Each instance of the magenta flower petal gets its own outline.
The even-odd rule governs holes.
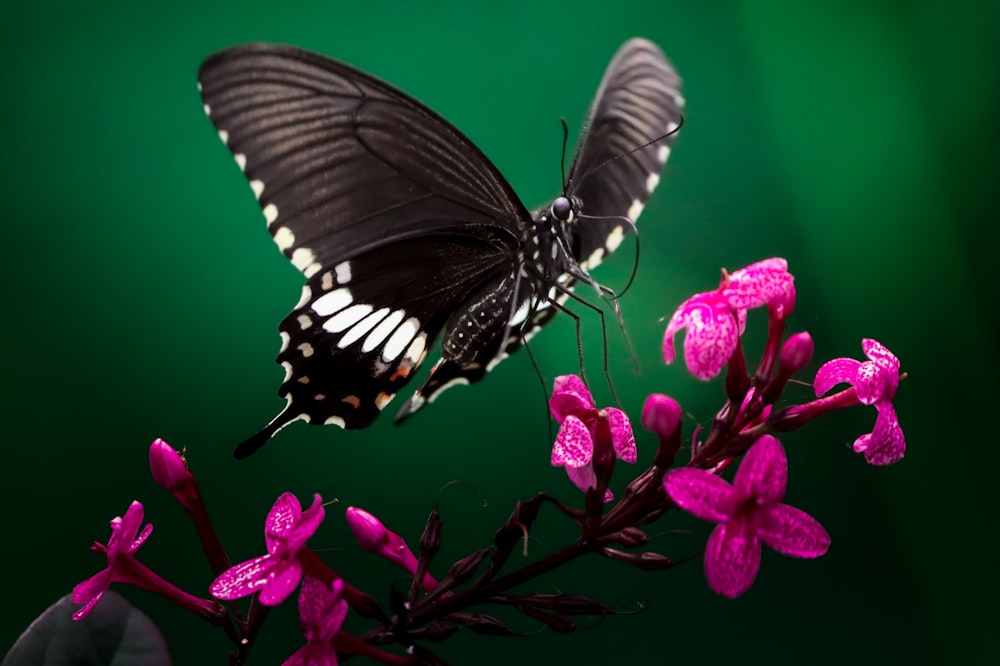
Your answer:
[[[892,402],[884,401],[875,404],[878,414],[875,426],[872,433],[860,436],[855,442],[854,447],[855,451],[864,453],[867,461],[874,465],[888,465],[899,461],[905,455],[905,439],[900,426]]]
[[[711,588],[723,596],[734,597],[746,591],[753,583],[760,564],[760,545],[762,541],[779,552],[800,557],[816,557],[825,553],[829,545],[829,536],[816,520],[798,509],[778,503],[784,494],[787,478],[787,461],[780,441],[766,434],[758,439],[749,449],[736,475],[733,486],[707,471],[690,468],[671,470],[664,477],[664,487],[670,498],[685,510],[700,518],[718,523],[706,546],[705,559],[706,576]]]
[[[783,498],[787,484],[787,459],[782,446],[772,435],[764,435],[759,438],[746,454],[734,478],[734,487],[741,497],[756,497],[758,502],[775,503]]]
[[[112,582],[112,570],[108,568],[74,586],[72,593],[73,603],[86,605],[74,612],[72,618],[77,621],[87,616],[93,608],[99,601]]]
[[[885,394],[890,387],[889,379],[880,367],[869,361],[860,364],[854,383],[858,399],[862,404],[871,405],[882,399]]]
[[[733,311],[728,308],[714,308],[698,307],[690,311],[687,320],[687,333],[684,343],[685,362],[692,375],[701,380],[707,380],[715,377],[728,362],[734,351],[739,337],[739,330]]]
[[[754,514],[754,522],[757,533],[763,543],[776,551],[789,556],[804,558],[816,558],[826,553],[830,544],[829,534],[812,516],[794,507],[778,503]]]
[[[731,307],[741,310],[762,306],[774,299],[785,296],[792,287],[794,278],[787,270],[787,261],[780,258],[772,258],[757,262],[730,274],[728,283],[723,290]]]
[[[664,479],[665,489],[670,498],[686,511],[699,518],[715,522],[725,522],[735,515],[739,500],[732,486],[723,479],[707,471],[691,468],[679,468],[668,471]]]
[[[214,580],[209,589],[212,596],[218,599],[231,600],[250,595],[265,585],[271,572],[278,564],[276,559],[271,553],[237,564],[227,570]]]
[[[260,600],[264,605],[273,606],[281,604],[297,587],[302,578],[302,567],[297,559],[289,559],[273,570],[267,578],[260,595]]]
[[[823,395],[839,383],[849,383],[853,384],[857,375],[861,362],[851,358],[836,358],[825,363],[818,369],[813,384],[816,397]]]
[[[590,431],[580,419],[574,416],[568,416],[561,425],[551,454],[551,464],[555,466],[563,465],[569,468],[577,468],[587,465],[591,462],[593,454],[593,439]]]
[[[557,422],[560,422],[572,413],[591,410],[595,409],[595,403],[591,394],[581,379],[575,375],[565,375],[556,377],[554,381],[553,392],[549,402],[550,412]]]
[[[287,548],[292,551],[297,551],[304,546],[306,542],[317,530],[325,518],[325,510],[322,505],[322,500],[319,494],[314,494],[313,502],[311,506],[301,514],[299,521],[291,537],[287,539],[286,544]]]
[[[899,384],[899,361],[888,349],[873,339],[864,339],[861,346],[869,360],[864,362],[843,358],[831,360],[819,369],[814,384],[817,395],[824,393],[836,383],[847,382],[853,384],[859,402],[875,406],[878,412],[876,423],[871,433],[859,436],[854,443],[855,451],[863,453],[870,464],[885,465],[897,462],[905,455],[905,440],[892,401]]]
[[[596,475],[591,465],[586,465],[581,467],[566,467],[567,474],[571,481],[581,490],[586,491],[596,487]]]
[[[867,338],[862,340],[862,349],[867,358],[877,365],[884,368],[888,371],[898,373],[900,365],[898,358],[887,348],[876,340]]]
[[[331,646],[323,646],[316,643],[308,643],[291,655],[283,662],[281,666],[338,666],[338,660],[335,652]]]
[[[705,568],[706,578],[711,589],[719,594],[730,598],[734,598],[744,593],[753,583],[759,570],[761,553],[760,542],[755,532],[745,519],[737,519],[730,522],[718,525],[713,531],[706,546],[705,557]]]
[[[588,465],[581,467],[565,467],[567,475],[577,488],[585,492],[596,487],[596,474],[592,465]],[[603,500],[605,503],[613,501],[614,495],[610,490],[606,490]]]
[[[265,536],[268,552],[273,552],[277,548],[284,544],[285,537],[293,528],[302,515],[301,504],[294,494],[287,492],[279,496],[269,511],[265,523]]]
[[[605,410],[610,428],[614,449],[618,458],[629,463],[634,463],[637,459],[637,451],[633,431],[627,415],[622,411],[616,408],[606,408]]]

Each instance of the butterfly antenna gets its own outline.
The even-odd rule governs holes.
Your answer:
[[[668,138],[678,133],[684,123],[684,116],[680,115],[677,126],[668,132],[650,141],[631,149],[613,156],[601,162],[579,176],[577,180],[582,180],[610,163],[629,155],[644,149]]]
[[[561,174],[563,186],[563,195],[565,196],[569,184],[566,177],[566,159],[569,133],[567,121],[566,121],[565,117],[561,117],[560,121],[563,132],[561,162]]]

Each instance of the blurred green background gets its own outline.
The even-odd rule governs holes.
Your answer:
[[[641,218],[642,250],[638,279],[623,306],[643,372],[635,375],[618,332],[610,332],[614,376],[624,405],[636,419],[649,391],[674,394],[696,422],[708,423],[721,402],[720,385],[696,383],[681,367],[663,367],[659,348],[665,317],[690,293],[714,287],[719,271],[773,255],[788,257],[800,296],[791,327],[812,332],[818,348],[810,371],[832,356],[860,356],[861,337],[876,337],[896,353],[909,374],[895,401],[909,445],[906,460],[890,469],[870,469],[848,444],[874,422],[875,410],[861,407],[783,437],[791,464],[787,501],[819,518],[833,536],[832,550],[819,561],[795,561],[766,551],[757,585],[736,602],[709,593],[698,562],[653,575],[590,559],[539,582],[534,589],[590,594],[627,611],[566,637],[520,621],[527,639],[497,639],[462,633],[438,648],[453,664],[630,663],[973,663],[986,661],[998,618],[996,482],[997,351],[986,323],[998,304],[993,279],[1000,176],[1000,5],[996,2],[692,2],[619,0],[612,2],[135,3],[22,3],[5,9],[0,28],[4,223],[4,398],[5,614],[0,643],[4,650],[38,613],[103,564],[86,546],[108,537],[107,521],[138,497],[156,529],[141,558],[165,577],[202,592],[211,578],[184,514],[149,478],[145,451],[154,436],[186,448],[232,558],[241,560],[263,552],[262,519],[280,491],[339,499],[313,542],[339,571],[381,598],[400,579],[386,563],[358,552],[341,518],[346,505],[363,505],[415,544],[429,509],[440,498],[446,530],[438,567],[487,542],[516,500],[544,487],[567,501],[580,501],[562,471],[550,468],[544,397],[527,356],[519,353],[477,387],[456,389],[401,429],[383,421],[364,433],[295,425],[249,461],[233,461],[230,448],[279,410],[276,324],[297,299],[301,277],[275,250],[249,189],[205,117],[194,85],[197,66],[213,50],[252,39],[293,43],[348,61],[401,87],[440,112],[482,146],[532,207],[559,192],[560,115],[577,129],[610,55],[624,39],[639,34],[660,43],[685,79],[686,123],[659,189]],[[163,628],[177,664],[223,664],[223,636],[142,590],[121,590]],[[576,371],[573,326],[564,317],[532,342],[546,377]],[[277,664],[302,642],[292,605],[272,613],[254,663]],[[533,554],[557,547],[571,530],[548,515],[530,546]],[[632,265],[628,243],[596,276],[609,285],[623,285]],[[596,318],[583,317],[588,366],[600,371],[600,338]],[[699,538],[661,535],[653,546],[676,557],[701,545]],[[764,319],[752,317],[746,345],[759,351]],[[658,530],[710,526],[671,515]],[[642,433],[639,454],[649,461],[654,444]],[[803,400],[810,390],[794,386],[785,397]],[[611,402],[606,387],[597,383],[598,403]],[[469,484],[438,491],[453,478]]]

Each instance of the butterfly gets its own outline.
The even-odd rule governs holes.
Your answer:
[[[347,64],[292,46],[258,43],[235,46],[209,56],[197,75],[204,109],[251,186],[275,244],[306,279],[299,301],[279,326],[282,345],[276,360],[287,372],[278,394],[287,400],[284,409],[262,429],[236,447],[235,457],[246,457],[295,420],[359,429],[370,425],[402,387],[411,380],[438,336],[442,337],[440,360],[395,418],[402,420],[455,384],[476,383],[559,311],[577,280],[594,283],[588,272],[618,247],[656,185],[681,121],[680,79],[658,46],[638,37],[623,43],[606,68],[561,196],[531,213],[483,152],[446,120],[407,94]]]

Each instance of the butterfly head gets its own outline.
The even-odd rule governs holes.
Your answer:
[[[572,200],[565,196],[560,196],[555,199],[550,207],[550,213],[553,219],[566,223],[572,222],[574,220],[578,206],[575,206]]]

